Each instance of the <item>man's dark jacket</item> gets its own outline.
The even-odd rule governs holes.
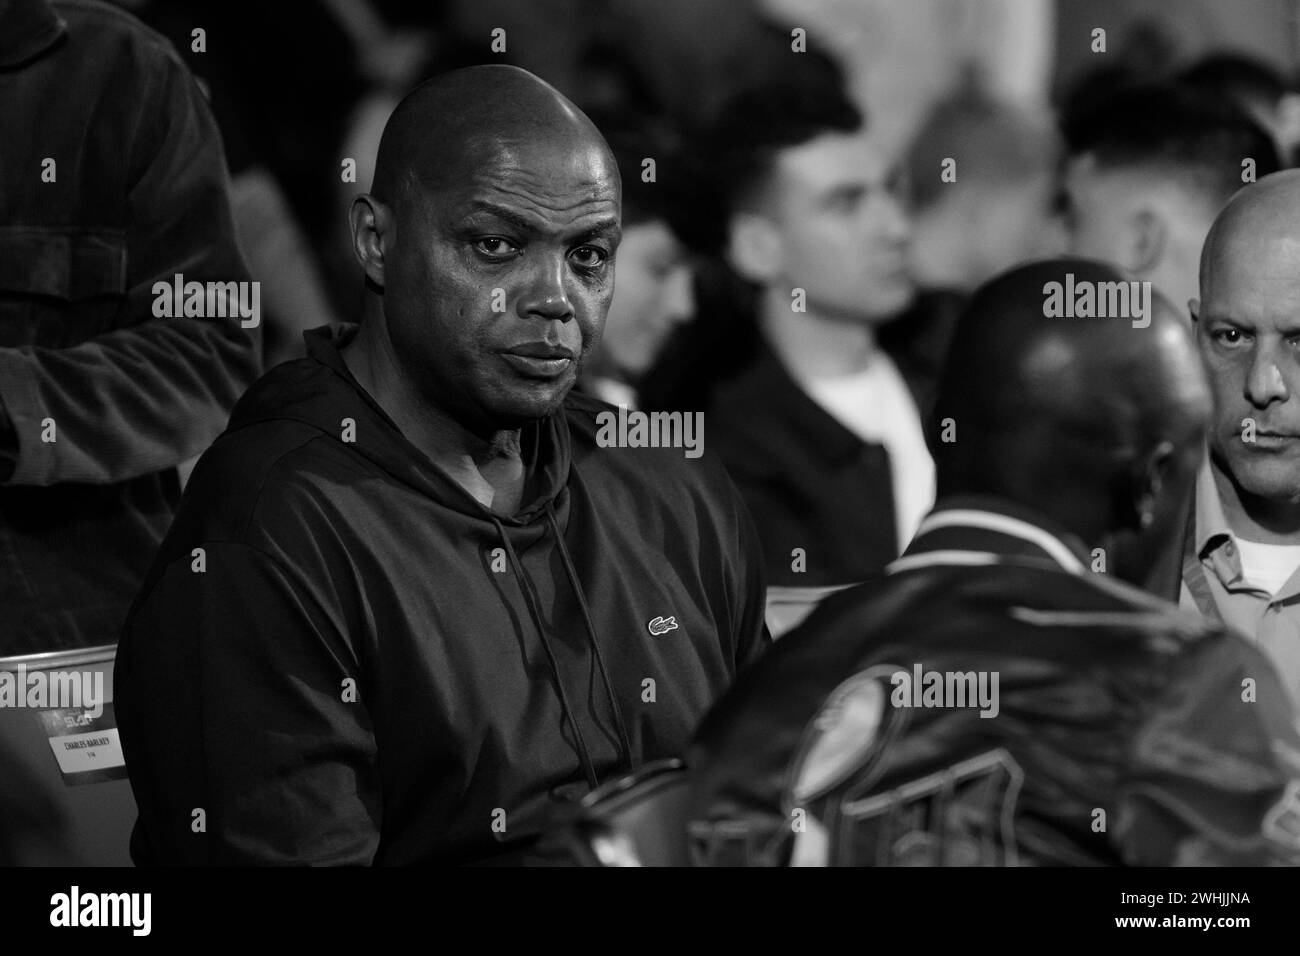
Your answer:
[[[744,497],[759,533],[769,586],[812,587],[852,584],[871,578],[899,554],[894,485],[888,453],[882,444],[865,441],[833,417],[800,388],[770,349],[763,345],[754,364],[717,389],[705,418],[708,446],[718,454]],[[911,389],[924,425],[929,405],[930,381],[916,373],[904,354],[891,356]],[[795,570],[795,548],[803,550],[802,570]]]
[[[153,311],[155,281],[247,281],[234,235],[220,138],[202,94],[171,46],[121,8],[92,0],[0,0],[0,404],[0,655],[112,643],[180,499],[176,466],[200,453],[219,433],[240,393],[254,380],[260,361],[260,328],[243,328],[238,318],[155,318]]]
[[[700,860],[716,863],[783,864],[791,859],[798,833],[824,828],[826,850],[815,859],[835,865],[1059,865],[1295,862],[1300,844],[1300,745],[1289,700],[1270,664],[1251,643],[1090,569],[1086,557],[1031,514],[989,499],[947,500],[922,525],[910,548],[880,579],[834,596],[742,678],[705,720],[690,758],[696,774],[691,831]],[[998,675],[997,707],[982,710],[957,696],[918,699],[896,675],[912,675]]]
[[[309,357],[271,370],[240,400],[228,429],[201,460],[119,644],[115,706],[140,815],[132,848],[138,862],[386,864],[477,861],[525,848],[560,806],[635,764],[681,753],[706,709],[765,643],[762,576],[748,515],[720,466],[710,458],[686,459],[681,449],[600,447],[596,439],[602,402],[570,395],[562,410],[523,430],[530,491],[515,516],[495,516],[417,449],[352,377],[339,352],[357,327],[338,326],[308,334]],[[205,831],[193,832],[195,808],[204,810]]]

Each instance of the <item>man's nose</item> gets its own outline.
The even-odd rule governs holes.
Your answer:
[[[1258,348],[1253,356],[1245,384],[1245,395],[1254,407],[1263,408],[1275,402],[1285,402],[1289,397],[1289,388],[1273,350],[1266,348]]]
[[[900,244],[905,243],[911,238],[911,219],[899,198],[891,193],[887,193],[880,197],[879,222],[879,235],[888,240]]]
[[[518,303],[518,313],[524,318],[566,321],[574,317],[574,309],[566,288],[567,262],[561,257],[540,259],[528,279],[528,284]]]

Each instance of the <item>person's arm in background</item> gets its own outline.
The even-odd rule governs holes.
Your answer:
[[[153,284],[181,274],[185,281],[243,282],[249,278],[236,244],[230,209],[226,168],[220,138],[206,102],[185,66],[174,54],[159,58],[166,71],[141,91],[136,132],[129,147],[130,187],[126,202],[126,295],[120,309],[117,328],[69,348],[0,348],[0,481],[17,485],[51,485],[66,482],[108,484],[173,467],[202,451],[224,427],[232,405],[260,370],[261,327],[241,327],[241,317],[155,318]],[[47,417],[54,422],[56,441],[41,440]]]
[[[1119,817],[1113,829],[1119,848],[1130,865],[1251,865],[1300,863],[1300,743],[1292,704],[1271,663],[1252,645],[1236,637],[1230,640],[1208,640],[1176,662],[1176,669],[1151,717],[1134,737],[1128,774],[1121,783]]]

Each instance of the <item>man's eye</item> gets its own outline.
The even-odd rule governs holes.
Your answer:
[[[1215,340],[1222,344],[1232,346],[1238,345],[1246,339],[1244,333],[1237,329],[1219,329],[1214,334]]]
[[[476,241],[475,246],[479,251],[492,258],[504,258],[514,253],[517,249],[513,243],[501,237],[486,237]]]
[[[604,264],[608,258],[608,253],[598,247],[588,246],[583,246],[573,251],[573,256],[579,266],[585,268],[596,268]]]

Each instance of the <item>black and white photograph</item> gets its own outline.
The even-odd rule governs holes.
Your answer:
[[[12,941],[215,943],[217,921],[234,920],[241,940],[329,944],[372,918],[402,933],[435,918],[478,946],[512,924],[542,942],[631,938],[720,919],[789,923],[810,947],[815,911],[863,911],[882,942],[923,929],[932,944],[986,920],[1006,939],[1234,945],[1285,932],[1290,867],[1300,866],[1300,0],[0,0],[0,922]],[[741,873],[788,868],[887,869],[853,876]],[[670,877],[592,878],[602,868],[674,869]]]

